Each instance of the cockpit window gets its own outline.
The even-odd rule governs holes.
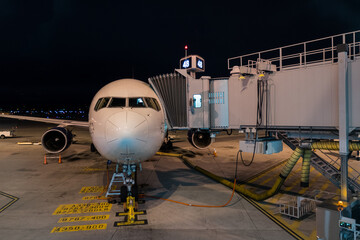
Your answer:
[[[114,96],[110,102],[108,107],[125,107],[126,105],[126,98],[114,98]]]
[[[106,97],[108,98],[100,98],[97,102],[94,108],[95,111],[97,111],[101,109],[101,108],[105,108],[107,105],[110,99],[111,98]]]
[[[149,108],[152,108],[157,111],[161,111],[159,110],[161,109],[159,104],[155,98],[151,98],[147,97],[145,99],[146,103]]]
[[[139,97],[135,98],[129,98],[129,107],[146,107],[144,101],[142,97]]]

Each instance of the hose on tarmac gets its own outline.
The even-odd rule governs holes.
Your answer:
[[[280,189],[283,183],[290,173],[300,157],[304,154],[304,150],[300,148],[296,148],[279,175],[271,189],[259,194],[251,191],[246,188],[242,185],[236,185],[236,177],[233,183],[228,180],[218,176],[202,168],[195,165],[189,160],[181,154],[172,154],[167,156],[173,156],[181,158],[184,162],[186,164],[192,168],[203,174],[224,185],[228,187],[233,189],[233,195],[235,191],[244,195],[254,200],[258,201],[262,201],[267,199],[271,197],[277,193]],[[158,155],[168,155],[165,153],[161,153]],[[183,204],[189,206],[195,206],[190,204]],[[222,207],[221,205],[217,207]],[[236,164],[237,166],[237,161]],[[236,170],[237,172],[237,167]],[[167,199],[162,199],[165,200]],[[213,207],[215,206],[210,206]]]

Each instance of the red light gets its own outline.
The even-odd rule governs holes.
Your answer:
[[[188,48],[187,44],[186,46],[185,44],[185,50],[189,49]]]

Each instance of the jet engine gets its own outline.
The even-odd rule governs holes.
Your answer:
[[[47,131],[43,134],[41,142],[42,142],[42,145],[45,149],[47,151],[50,153],[58,153],[62,152],[68,148],[71,145],[72,141],[73,135],[70,130],[67,129],[62,127],[56,127]]]
[[[188,131],[188,140],[195,148],[202,149],[206,148],[211,145],[212,141],[211,137],[210,136],[210,132],[202,130],[198,130],[192,129]]]

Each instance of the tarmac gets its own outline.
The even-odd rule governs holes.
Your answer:
[[[256,202],[236,193],[228,206],[220,208],[201,208],[177,204],[159,199],[145,197],[145,204],[139,204],[139,210],[146,210],[147,214],[138,217],[147,220],[148,224],[135,226],[114,227],[114,222],[122,220],[122,217],[116,217],[116,212],[122,212],[122,205],[108,204],[106,200],[96,199],[103,191],[116,166],[112,164],[107,171],[106,164],[107,160],[90,150],[91,139],[87,129],[74,128],[75,142],[61,156],[63,163],[59,164],[57,159],[47,159],[48,164],[43,165],[45,150],[39,145],[17,145],[18,142],[40,142],[42,134],[55,125],[14,120],[0,119],[0,128],[7,128],[17,126],[15,138],[8,138],[0,141],[0,237],[6,239],[129,239],[299,239],[316,239],[315,216],[314,211],[301,219],[283,216],[279,213],[278,203],[306,193],[316,193],[318,198],[331,198],[336,199],[339,195],[339,190],[314,169],[311,170],[310,187],[305,189],[300,187],[300,178],[301,160],[295,167],[278,194],[264,202]],[[198,205],[222,205],[230,199],[233,190],[218,183],[185,165],[180,158],[165,156],[154,156],[142,164],[142,171],[138,175],[138,183],[141,191],[148,196],[154,196]],[[218,135],[215,142],[206,150],[197,150],[189,144],[184,131],[172,132],[174,148],[171,152],[184,154],[195,164],[213,173],[230,180],[234,178],[236,159],[240,139],[244,138],[243,134],[235,133],[229,137],[225,132]],[[260,192],[272,186],[287,158],[291,155],[292,151],[284,145],[284,152],[270,155],[256,155],[251,166],[245,167],[239,158],[237,180],[246,183],[249,188]],[[243,157],[247,163],[253,155],[245,153]]]

